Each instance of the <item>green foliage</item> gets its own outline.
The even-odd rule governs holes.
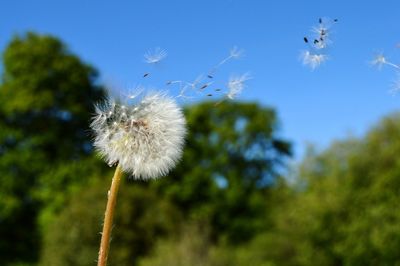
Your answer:
[[[139,266],[162,265],[168,266],[177,265],[220,266],[241,266],[254,265],[261,266],[284,265],[290,265],[284,260],[277,262],[275,255],[283,250],[277,250],[276,247],[286,243],[289,244],[293,241],[272,231],[268,220],[278,213],[280,209],[291,201],[292,197],[292,192],[284,183],[278,180],[266,199],[272,204],[262,211],[269,214],[266,219],[261,219],[264,224],[264,232],[256,235],[251,241],[239,244],[230,242],[222,242],[216,243],[212,239],[210,232],[210,228],[202,223],[190,223],[182,228],[177,235],[169,238],[160,240],[155,247],[152,253],[140,261]],[[287,252],[286,254],[279,254],[290,259],[291,253]]]
[[[400,247],[400,214],[397,210],[400,199],[400,160],[398,154],[400,154],[400,118],[398,114],[385,119],[362,140],[351,139],[336,143],[326,151],[320,154],[310,155],[300,167],[300,174],[301,178],[296,193],[279,206],[280,211],[275,214],[274,226],[264,233],[253,240],[247,252],[249,256],[259,260],[269,261],[275,265],[399,265],[400,257],[398,251]]]
[[[179,241],[173,240],[159,242],[152,256],[142,261],[143,265],[159,265],[163,261],[169,262],[164,265],[173,265],[174,258],[178,265],[183,260],[193,257],[198,265],[217,266],[233,265],[237,266],[254,265],[366,265],[400,265],[400,213],[397,208],[400,201],[400,160],[398,154],[400,154],[400,115],[397,114],[384,119],[362,139],[358,140],[353,138],[335,143],[328,149],[321,153],[311,152],[299,167],[299,178],[297,184],[290,186],[277,182],[270,191],[268,199],[272,204],[263,211],[269,213],[265,222],[266,227],[250,241],[241,245],[233,246],[228,243],[215,243],[194,232],[192,236],[206,243],[200,246],[207,247],[202,252],[204,256],[197,260],[195,256],[197,248],[182,237]]]
[[[211,250],[212,243],[210,242],[208,228],[199,224],[186,224],[179,233],[179,234],[168,239],[163,239],[158,242],[152,254],[144,259],[140,260],[139,266],[184,266],[188,265],[195,266],[204,266],[212,263]]]
[[[46,233],[46,229],[54,222],[54,220],[65,207],[68,203],[69,199],[83,187],[89,186],[106,173],[112,174],[107,165],[97,158],[91,156],[80,160],[57,164],[41,175],[37,185],[37,187],[33,193],[34,198],[43,203],[38,218],[38,225],[43,232],[41,233]]]
[[[150,190],[143,184],[129,180],[122,184],[119,195],[114,228],[109,257],[109,265],[131,266],[139,256],[145,255],[158,237],[177,231],[182,220],[179,212],[173,205]],[[95,182],[77,191],[56,220],[47,230],[40,265],[49,266],[78,265],[92,265],[96,260],[100,241],[101,223],[104,216],[104,211],[106,203],[106,193],[111,178],[104,178],[103,180]]]
[[[93,68],[81,62],[79,58],[70,53],[65,46],[57,38],[29,33],[24,36],[15,36],[3,53],[3,69],[2,82],[0,86],[0,151],[0,236],[0,260],[4,266],[12,262],[34,262],[37,258],[41,240],[37,224],[37,217],[41,209],[46,203],[36,196],[44,181],[40,179],[43,173],[49,173],[53,168],[71,161],[77,161],[90,154],[92,150],[87,130],[89,120],[93,107],[93,102],[102,97],[103,91],[95,83],[96,73]],[[65,186],[70,181],[64,180]]]
[[[237,243],[249,239],[260,228],[259,219],[266,205],[266,196],[286,158],[290,153],[290,145],[277,136],[277,121],[274,111],[268,108],[264,108],[254,103],[236,103],[226,102],[215,107],[214,102],[205,102],[186,109],[186,115],[189,131],[182,161],[175,171],[170,176],[152,184],[161,194],[165,195],[181,209],[187,217],[202,220],[207,220],[211,225],[211,234],[213,239],[224,237],[228,242]]]

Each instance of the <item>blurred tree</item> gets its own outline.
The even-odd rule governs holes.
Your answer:
[[[194,266],[204,266],[212,264],[211,251],[213,246],[209,239],[209,235],[205,226],[200,224],[195,224],[188,223],[182,227],[182,229],[178,234],[167,239],[163,239],[159,240],[152,253],[138,262],[140,266],[185,266],[189,265]]]
[[[225,102],[217,106],[212,102],[205,102],[186,109],[186,115],[189,131],[182,162],[170,176],[152,184],[161,194],[165,195],[180,208],[187,218],[207,221],[211,227],[211,237],[215,240],[223,238],[230,243],[237,243],[248,240],[262,225],[260,218],[268,204],[266,197],[273,183],[284,167],[286,158],[290,155],[290,144],[278,137],[278,125],[275,113],[272,109],[262,107],[254,103],[241,103]]]
[[[0,260],[4,266],[16,262],[33,262],[37,259],[41,240],[36,223],[37,216],[43,202],[35,196],[40,187],[40,176],[56,166],[72,161],[78,160],[92,153],[88,131],[88,122],[92,111],[93,103],[102,97],[103,91],[96,83],[97,73],[93,68],[81,62],[78,57],[70,53],[62,42],[52,36],[42,36],[32,33],[14,37],[3,53],[3,70],[0,88],[0,184]]]
[[[109,261],[109,265],[130,266],[135,265],[136,260],[141,256],[147,254],[157,238],[172,232],[178,232],[182,220],[180,212],[168,201],[147,188],[147,183],[129,181],[122,184],[119,195],[114,224]],[[48,228],[45,237],[43,251],[39,265],[48,266],[67,266],[72,265],[79,266],[94,265],[98,252],[100,240],[101,223],[104,216],[104,210],[107,190],[111,173],[107,177],[101,180],[95,180],[75,193],[70,202],[64,207],[62,212]]]
[[[276,251],[274,244],[279,246],[285,242],[290,243],[292,239],[286,239],[272,231],[268,222],[264,226],[264,232],[256,234],[253,240],[239,245],[232,245],[232,243],[214,243],[210,238],[208,227],[201,223],[197,223],[187,225],[175,236],[165,239],[160,240],[156,245],[152,253],[140,260],[139,266],[177,266],[181,265],[216,266],[242,266],[255,265],[259,266],[282,265],[288,265],[287,261],[290,260],[291,253],[286,253],[287,259],[276,263],[272,260]],[[266,212],[273,216],[280,212],[285,205],[292,199],[293,191],[281,180],[273,185],[271,190],[267,199],[270,204],[263,212]],[[268,221],[271,217],[267,217]],[[274,234],[273,238],[270,234]]]
[[[248,260],[268,262],[272,265],[400,265],[400,214],[398,210],[400,201],[400,116],[397,114],[384,119],[361,140],[350,139],[335,143],[327,150],[321,153],[310,153],[300,167],[300,181],[292,195],[279,205],[280,211],[275,213],[275,221],[269,231],[257,236],[247,248],[234,254],[240,254]]]

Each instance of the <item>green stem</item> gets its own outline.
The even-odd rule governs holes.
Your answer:
[[[108,199],[106,208],[102,234],[100,247],[99,251],[98,262],[98,266],[106,266],[107,262],[107,258],[109,251],[110,241],[114,214],[117,198],[117,196],[121,180],[122,175],[122,171],[120,165],[118,165],[115,171],[112,181],[111,187],[108,193]]]

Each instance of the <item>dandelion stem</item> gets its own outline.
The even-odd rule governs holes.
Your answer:
[[[108,192],[108,199],[106,208],[102,234],[100,247],[99,251],[98,262],[98,266],[106,266],[107,262],[108,253],[110,244],[111,233],[115,208],[116,204],[117,196],[121,180],[122,172],[121,167],[122,166],[118,165],[113,176],[110,190]]]

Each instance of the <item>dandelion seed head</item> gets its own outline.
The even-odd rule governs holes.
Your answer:
[[[158,47],[153,50],[149,50],[144,56],[145,60],[146,63],[151,64],[156,64],[166,58],[167,54],[168,53],[164,50]]]
[[[142,180],[154,179],[166,175],[175,165],[181,156],[186,132],[186,125],[184,117],[181,110],[173,99],[162,93],[153,93],[145,94],[136,104],[124,105],[110,98],[105,102],[96,106],[94,115],[91,123],[91,127],[95,135],[94,145],[109,165],[120,164],[124,172],[132,174],[135,179],[144,179]]]
[[[241,93],[242,90],[246,87],[246,83],[245,82],[251,78],[248,73],[247,73],[240,76],[232,76],[229,80],[227,85],[228,89],[228,91],[226,95],[226,97],[232,100],[236,98],[237,95]]]

